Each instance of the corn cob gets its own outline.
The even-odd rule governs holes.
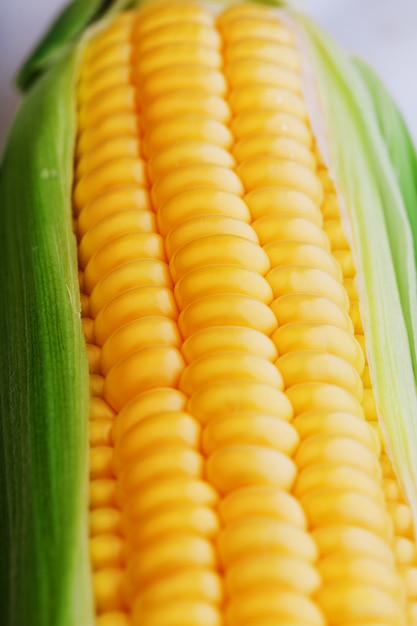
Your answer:
[[[52,608],[41,623],[88,624],[103,626],[325,626],[411,626],[417,623],[417,561],[410,487],[389,458],[391,440],[381,430],[376,401],[383,405],[372,346],[363,324],[372,320],[358,267],[365,269],[354,219],[348,225],[342,199],[314,131],[302,73],[304,60],[295,26],[286,14],[257,4],[209,5],[187,1],[158,0],[118,14],[89,36],[77,66],[75,159],[72,204],[77,249],[80,304],[90,382],[88,408],[81,403],[71,411],[89,431],[89,547],[94,605],[81,617]],[[16,611],[8,620],[13,624],[24,624]]]

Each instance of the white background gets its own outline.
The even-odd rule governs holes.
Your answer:
[[[402,110],[417,146],[417,0],[300,0],[304,10],[323,24],[348,50],[361,56],[373,66],[384,80]],[[2,0],[0,10],[0,151],[4,144],[6,132],[18,102],[18,96],[12,85],[12,78],[22,60],[32,47],[43,31],[64,4],[66,0]]]

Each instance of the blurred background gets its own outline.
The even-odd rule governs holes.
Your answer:
[[[323,25],[351,52],[361,56],[378,72],[396,100],[406,119],[416,146],[417,137],[417,0],[299,0],[299,5]],[[13,86],[13,77],[21,62],[31,49],[47,26],[67,0],[2,0],[0,8],[0,151],[2,151],[10,122],[19,101],[18,95]]]

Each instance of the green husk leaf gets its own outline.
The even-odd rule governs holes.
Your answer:
[[[57,17],[49,29],[23,64],[16,77],[16,85],[20,90],[25,91],[48,69],[54,66],[59,59],[66,53],[71,46],[82,34],[87,26],[101,17],[108,17],[130,6],[131,0],[72,0]]]
[[[0,399],[2,442],[0,469],[1,536],[2,566],[0,570],[0,623],[9,626],[90,626],[94,623],[88,549],[88,367],[81,325],[75,237],[72,231],[71,195],[75,134],[75,80],[79,54],[73,53],[60,61],[55,68],[40,79],[24,100],[9,138],[0,179],[0,331]]]
[[[339,188],[346,230],[351,231],[366,342],[367,353],[380,422],[394,467],[411,506],[415,524],[417,529],[417,467],[414,460],[417,447],[416,343],[417,297],[413,237],[408,215],[417,210],[413,203],[413,195],[401,192],[395,169],[375,114],[373,101],[360,73],[350,59],[323,30],[306,18],[299,15],[295,18],[303,28],[303,42],[311,56],[316,88],[322,112],[313,123],[318,129],[322,139],[321,128],[324,123],[326,136],[322,144],[322,152],[327,148],[330,170]],[[411,200],[411,204],[406,208],[404,203]],[[381,107],[385,106],[385,97],[381,102]]]
[[[365,83],[372,101],[376,118],[383,136],[402,196],[413,236],[415,262],[417,266],[417,155],[407,127],[400,111],[379,77],[364,61],[358,58],[353,58],[354,63],[362,78]]]

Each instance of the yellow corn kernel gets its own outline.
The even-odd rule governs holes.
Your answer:
[[[139,159],[140,153],[140,143],[137,138],[127,135],[110,137],[101,144],[99,149],[92,152],[87,152],[85,156],[79,160],[76,171],[77,179],[91,174],[97,167],[102,166],[108,160],[125,157]]]
[[[277,228],[277,230],[283,238],[272,241],[272,237],[268,234],[269,242],[264,244],[264,249],[267,254],[272,267],[284,267],[289,265],[308,266],[322,270],[334,278],[340,280],[341,274],[340,267],[331,254],[325,247],[321,247],[321,241],[314,243],[314,233],[310,227],[307,233],[302,220],[295,219],[275,220],[271,225]],[[266,221],[262,224],[263,220],[259,220],[253,225],[263,236],[266,229],[270,224]],[[288,239],[284,239],[286,226],[288,228]],[[282,230],[277,227],[282,225]],[[301,238],[308,241],[300,241]],[[300,227],[298,230],[296,226]]]
[[[313,530],[312,535],[319,548],[320,552],[322,558],[327,555],[335,553],[348,553],[373,557],[386,563],[392,567],[394,563],[394,555],[388,544],[377,534],[363,527],[353,525],[333,524],[326,524],[326,525]]]
[[[99,280],[90,295],[90,313],[95,319],[100,311],[115,297],[130,289],[140,287],[151,286],[172,287],[172,282],[167,264],[159,259],[151,258],[140,258],[128,262],[116,267],[106,274]]]
[[[254,219],[259,219],[271,215],[281,214],[292,215],[295,217],[303,217],[320,226],[321,224],[321,216],[319,207],[306,195],[297,190],[282,188],[284,187],[267,187],[253,190],[245,196],[245,200],[249,207]],[[322,234],[319,238],[323,241],[326,237]],[[312,225],[311,230],[314,230]]]
[[[244,593],[254,587],[261,588],[271,586],[277,586],[308,594],[316,592],[320,586],[321,582],[320,576],[315,568],[307,561],[299,557],[284,555],[277,556],[268,554],[261,554],[240,559],[236,564],[231,566],[227,573],[226,584],[230,594]]]
[[[288,68],[284,67],[279,63],[269,61],[243,57],[227,64],[225,68],[225,74],[229,81],[231,88],[238,88],[253,82],[263,84],[267,86],[275,86],[286,89],[292,92],[300,93],[301,89],[301,84],[299,74]]]
[[[242,183],[235,173],[229,169],[208,163],[184,165],[179,171],[169,172],[160,178],[155,184],[152,189],[152,195],[154,206],[160,207],[172,196],[174,196],[180,192],[196,186],[207,186],[239,196],[243,196],[244,190]]]
[[[219,552],[223,563],[233,563],[246,556],[256,554],[258,550],[299,557],[309,562],[314,562],[317,557],[317,547],[308,532],[282,521],[263,518],[247,518],[229,524],[219,537]]]
[[[146,210],[150,208],[149,194],[146,190],[136,186],[126,186],[112,188],[101,194],[87,205],[81,213],[78,220],[77,227],[80,237],[84,235],[96,224],[102,220],[121,210],[132,209]]]
[[[134,550],[139,549],[151,541],[173,534],[193,534],[210,539],[214,539],[219,531],[219,524],[217,515],[212,508],[207,507],[197,506],[191,503],[188,503],[181,506],[177,506],[174,511],[163,511],[155,512],[153,518],[146,520],[137,528],[132,528],[129,534],[130,545]]]
[[[171,258],[175,252],[181,248],[182,246],[206,235],[225,234],[232,235],[246,239],[255,243],[259,243],[258,238],[253,228],[248,224],[242,220],[214,213],[201,216],[191,217],[180,222],[170,230],[166,237],[165,242],[168,257]]]
[[[219,505],[219,514],[225,525],[235,522],[233,521],[243,520],[252,515],[257,518],[272,518],[286,522],[293,526],[303,529],[307,529],[307,521],[303,510],[298,500],[291,495],[284,491],[272,486],[257,486],[255,487],[247,487],[233,491],[224,498]]]
[[[209,568],[216,563],[216,556],[214,548],[210,541],[185,533],[177,537],[173,538],[172,537],[161,539],[148,545],[142,549],[140,555],[132,562],[131,569],[129,573],[132,580],[139,583],[144,580],[151,581],[160,577],[162,572],[165,574],[175,571],[182,563],[191,568]]]
[[[303,469],[298,478],[294,488],[294,494],[300,498],[309,493],[323,489],[338,489],[351,492],[356,491],[369,497],[378,503],[383,503],[384,499],[377,477],[371,475],[361,468],[355,467],[350,463],[342,464],[338,461],[328,461],[318,464],[314,464],[309,465]]]
[[[125,603],[123,595],[123,583],[124,573],[122,569],[116,568],[103,568],[93,574],[93,585],[96,604],[99,612],[117,611],[125,608]]]
[[[286,395],[290,400],[294,410],[295,415],[299,415],[308,411],[323,410],[321,409],[339,410],[361,416],[364,415],[362,407],[358,400],[353,395],[343,388],[328,383],[318,382],[308,382],[295,385],[287,390]]]
[[[111,446],[95,446],[91,448],[90,455],[90,479],[101,478],[113,478],[113,450]]]
[[[170,262],[170,267],[172,278],[176,282],[188,272],[201,266],[205,260],[211,265],[228,264],[245,268],[263,276],[270,270],[269,258],[259,245],[240,236],[224,234],[216,234],[201,237],[184,245],[175,252]]]
[[[271,307],[276,316],[278,322],[280,326],[290,323],[300,323],[317,322],[335,325],[351,333],[353,329],[352,321],[346,312],[330,299],[325,297],[308,293],[291,293],[279,297],[272,302]]]
[[[150,285],[135,288],[114,297],[98,314],[94,323],[94,334],[96,342],[101,346],[111,337],[112,333],[124,325],[135,320],[142,319],[147,319],[154,316],[163,316],[175,321],[178,316],[178,309],[174,298],[172,292],[169,288],[156,285]]]
[[[96,569],[103,569],[107,567],[117,567],[123,565],[124,557],[124,543],[120,536],[112,534],[100,534],[90,540],[90,556],[93,568]]]
[[[302,504],[305,509],[310,520],[314,527],[326,526],[333,524],[343,524],[347,526],[357,526],[365,528],[379,535],[389,542],[392,537],[392,528],[389,517],[381,504],[361,493],[340,491],[329,489],[305,495],[302,499]]]
[[[197,42],[202,45],[217,49],[221,46],[221,39],[217,31],[212,28],[210,24],[206,24],[192,21],[175,21],[162,26],[142,35],[138,43],[138,52],[142,54],[161,45],[173,44],[175,45],[179,42]]]
[[[186,405],[186,397],[178,390],[166,387],[153,389],[139,394],[127,405],[118,413],[113,426],[112,432],[114,441],[119,439],[129,428],[142,419],[162,411],[177,411],[184,410]]]
[[[236,42],[234,46],[225,51],[225,57],[227,61],[232,61],[247,57],[252,58],[269,60],[273,58],[282,65],[289,69],[296,71],[299,69],[299,57],[295,49],[275,42],[271,40],[267,40],[261,37],[249,37]],[[222,16],[221,23],[224,24],[224,13]]]
[[[252,14],[252,17],[246,16],[239,19],[231,19],[227,26],[227,37],[228,43],[233,43],[241,39],[245,39],[248,35],[260,37],[267,39],[271,39],[280,43],[287,44],[292,43],[292,35],[279,22],[274,20],[264,19],[264,16],[254,17]]]
[[[79,84],[78,95],[80,104],[90,104],[97,96],[101,96],[111,88],[117,87],[121,85],[129,85],[131,78],[131,71],[128,65],[124,61],[112,65],[107,65],[90,74],[88,82],[84,77]]]
[[[195,416],[204,424],[214,417],[229,412],[234,409],[241,411],[258,411],[277,416],[289,421],[292,416],[292,407],[286,396],[275,388],[255,381],[247,381],[235,380],[231,381],[210,384],[194,393],[188,404],[190,411]]]
[[[95,419],[91,419],[91,415],[90,413],[89,430],[89,441],[91,446],[96,446],[110,444],[112,443],[111,436],[111,432],[113,421],[113,419],[105,419],[101,418]]]
[[[139,460],[135,460],[125,467],[120,475],[118,482],[118,491],[120,499],[128,497],[134,490],[148,482],[165,477],[172,476],[187,476],[193,478],[201,478],[202,474],[202,456],[194,450],[184,445],[161,446],[157,451],[151,450],[139,457]]]
[[[382,621],[388,624],[393,624],[397,623],[398,615],[398,604],[392,597],[376,586],[370,585],[364,587],[357,583],[342,582],[333,584],[319,593],[321,604],[325,606],[326,613],[332,620],[334,624],[343,624],[346,619],[351,620],[371,620]]]
[[[112,368],[106,378],[104,388],[104,396],[111,406],[118,410],[140,393],[154,388],[176,386],[184,366],[184,362],[179,351],[175,347],[160,345],[152,347],[146,347],[126,357]],[[144,375],[138,384],[137,370],[142,371]]]
[[[290,137],[282,136],[271,133],[255,133],[243,137],[237,142],[233,148],[233,154],[238,162],[243,162],[245,159],[267,154],[280,159],[285,159],[292,160],[302,165],[311,170],[315,170],[315,160],[311,153],[305,145],[297,140]],[[278,187],[273,189],[265,188],[259,188],[263,192],[266,190],[279,193],[284,189]]]
[[[112,612],[107,612],[100,615],[97,620],[97,626],[129,626],[130,622],[129,616],[123,612],[118,612],[110,611]]]
[[[302,439],[316,435],[328,434],[329,435],[347,437],[358,441],[368,448],[373,450],[376,456],[379,458],[381,451],[379,439],[373,430],[365,420],[359,414],[349,413],[344,413],[338,410],[324,409],[319,410],[303,412],[295,418],[293,423]]]
[[[176,285],[174,291],[178,305],[182,309],[195,300],[217,293],[239,294],[247,296],[268,304],[272,301],[273,297],[272,291],[267,281],[257,272],[237,265],[219,264],[207,267],[203,265],[193,269],[181,276]]]
[[[322,229],[310,220],[282,213],[277,215],[268,215],[260,218],[254,222],[253,227],[258,236],[261,243],[265,248],[268,253],[274,252],[274,262],[277,255],[275,265],[281,265],[288,264],[292,259],[292,264],[297,264],[297,248],[291,250],[291,244],[300,243],[308,244],[315,247],[315,251],[318,259],[320,262],[320,249],[329,252],[330,246],[327,238]],[[341,277],[340,269],[330,254],[326,256],[332,259],[331,268],[329,272],[337,278]],[[300,259],[300,264],[314,265],[315,259]],[[287,254],[288,263],[284,263],[283,255]],[[277,254],[282,250],[281,257]]]
[[[340,357],[346,362],[350,363],[357,371],[360,376],[364,369],[364,355],[359,345],[353,336],[344,329],[331,324],[322,324],[313,322],[309,323],[297,322],[299,323],[286,324],[278,328],[271,338],[275,344],[280,355],[294,352],[300,350],[325,350],[330,353]]]
[[[238,379],[259,381],[278,389],[283,389],[283,383],[282,377],[277,368],[269,361],[258,356],[245,354],[238,352],[218,352],[220,353],[206,355],[194,361],[185,368],[181,376],[179,383],[179,387],[186,395],[191,396],[196,390],[213,382]]]
[[[306,120],[307,115],[305,105],[300,96],[290,91],[279,87],[260,85],[253,85],[248,84],[237,87],[230,93],[230,105],[233,111],[238,113],[256,108],[272,108],[277,107],[278,111],[294,115],[302,121]]]
[[[142,159],[125,156],[106,161],[87,172],[82,176],[76,186],[74,196],[75,206],[80,209],[102,192],[113,186],[133,185],[144,186],[146,183],[146,176],[144,163]]]
[[[162,623],[168,626],[174,626],[179,623],[184,624],[190,624],[190,626],[221,626],[221,618],[218,610],[213,607],[210,603],[197,600],[184,599],[175,601],[174,606],[164,606],[152,607],[152,609],[142,610],[141,607],[134,604],[133,613],[133,624],[139,626],[152,626],[156,623]]]
[[[160,481],[144,485],[141,490],[134,493],[126,506],[126,510],[124,511],[125,527],[129,528],[130,524],[136,524],[138,519],[153,515],[155,511],[165,507],[180,506],[190,504],[213,507],[218,503],[219,496],[215,489],[205,481],[187,476],[172,477],[164,478]]]
[[[169,92],[155,99],[148,104],[144,112],[145,121],[150,124],[160,122],[176,114],[181,114],[185,113],[210,116],[211,119],[224,123],[229,123],[231,114],[229,106],[225,100],[219,96],[196,89],[176,89],[175,91]],[[204,50],[210,50],[206,46]]]
[[[85,280],[85,289],[89,294],[101,279],[111,270],[120,266],[127,262],[136,260],[140,258],[154,258],[165,261],[165,253],[161,237],[157,234],[149,232],[134,232],[121,235],[109,241],[100,248],[92,257],[86,267],[84,276]]]
[[[179,327],[183,337],[187,338],[194,333],[207,327],[229,325],[233,326],[237,325],[252,328],[270,336],[277,326],[277,321],[275,315],[267,305],[254,298],[238,294],[220,294],[203,297],[189,304],[181,313],[178,320]]]
[[[244,184],[246,191],[250,192],[254,189],[271,186],[282,186],[296,189],[310,197],[313,201],[319,205],[321,204],[323,194],[321,186],[315,174],[308,168],[295,162],[278,158],[271,156],[256,156],[242,162],[237,168],[237,172]]]
[[[322,560],[319,564],[319,570],[324,582],[337,580],[341,581],[345,580],[366,582],[366,580],[372,580],[375,587],[379,588],[393,595],[398,595],[402,590],[394,583],[400,581],[393,581],[391,568],[379,560],[366,556],[361,557],[342,554],[329,556]]]
[[[250,221],[250,214],[248,208],[241,198],[227,191],[206,185],[195,188],[188,188],[169,199],[163,204],[158,211],[158,226],[162,235],[166,235],[175,225],[180,223],[187,218],[196,217],[207,213],[227,216],[233,218],[248,222]]]
[[[246,328],[242,326],[217,326],[203,329],[193,334],[184,341],[181,348],[182,353],[186,362],[189,363],[207,354],[224,350],[238,351],[245,352],[262,357],[272,362],[277,358],[278,354],[274,344],[268,337],[259,331],[252,328]]]
[[[161,445],[182,445],[194,447],[198,444],[201,432],[200,424],[187,413],[180,411],[165,411],[150,416],[141,420],[129,429],[127,433],[117,441],[114,453],[114,464],[116,472],[120,471],[124,466],[144,452],[156,449]]]
[[[297,294],[301,293],[326,298],[333,302],[342,310],[347,311],[349,307],[347,295],[342,285],[335,279],[324,271],[320,269],[313,267],[298,265],[287,265],[273,268],[268,274],[267,279],[272,288],[275,298],[278,298],[284,295]]]
[[[203,440],[203,451],[208,455],[218,449],[239,443],[258,445],[281,451],[291,457],[298,443],[298,436],[296,430],[287,422],[272,416],[246,412],[224,415],[210,422],[205,430]]]
[[[207,464],[207,478],[217,489],[220,493],[225,494],[242,487],[256,485],[269,485],[289,490],[294,481],[296,469],[294,462],[281,452],[257,445],[231,445],[217,450],[208,457]]]
[[[121,515],[119,510],[111,507],[107,508],[103,507],[104,508],[96,508],[89,513],[90,532],[91,536],[106,534],[119,534],[121,529]]]
[[[287,353],[278,359],[276,363],[277,367],[282,374],[286,388],[291,387],[300,383],[317,382],[321,382],[333,384],[347,390],[360,401],[362,399],[363,391],[362,383],[359,374],[353,366],[342,358],[329,353],[316,350],[300,350]]]
[[[228,129],[223,123],[212,119],[204,115],[191,114],[187,114],[182,116],[176,116],[159,123],[154,130],[146,134],[144,146],[148,155],[151,159],[157,155],[159,151],[164,150],[179,141],[208,142],[212,143],[214,146],[223,150],[228,150],[233,142],[233,137]],[[205,164],[213,162],[208,159],[201,162]],[[226,166],[230,167],[230,157],[226,162]],[[197,160],[189,160],[194,164]]]
[[[194,132],[192,138],[187,139],[186,135],[191,134],[190,123],[190,119],[187,119],[186,129],[186,134],[184,132],[184,128],[180,128],[176,127],[175,131],[181,134],[181,142],[173,145],[163,145],[161,151],[155,153],[155,155],[150,159],[148,167],[149,179],[153,182],[160,178],[163,174],[175,169],[179,166],[191,163],[208,162],[222,167],[233,168],[235,164],[234,158],[224,147],[210,143],[201,139],[196,138]],[[165,140],[167,136],[165,133],[164,137],[164,144],[169,142]],[[149,141],[156,141],[155,135]],[[208,132],[206,128],[204,132]],[[172,136],[168,138],[172,140]]]
[[[79,247],[79,261],[82,266],[86,266],[91,258],[100,248],[111,240],[117,237],[134,231],[141,232],[152,232],[155,227],[154,215],[147,211],[138,211],[135,209],[129,209],[103,219],[86,233],[80,242]]]
[[[76,153],[79,158],[97,151],[101,143],[121,135],[135,138],[139,135],[138,124],[138,118],[135,111],[115,111],[112,115],[103,117],[98,122],[81,133],[77,146]]]
[[[272,616],[281,623],[285,623],[284,620],[291,622],[308,624],[312,626],[324,626],[325,623],[322,614],[313,601],[300,593],[289,591],[276,591],[272,588],[253,591],[249,597],[244,596],[231,602],[228,608],[227,613],[228,624],[234,625],[242,624],[257,623],[264,616]]]
[[[177,326],[173,320],[168,317],[161,315],[146,316],[124,324],[112,333],[104,343],[101,351],[100,360],[100,368],[103,374],[107,375],[113,367],[120,361],[131,354],[147,347],[150,342],[157,343],[159,342],[179,349],[181,346],[181,340]]]
[[[312,436],[305,439],[300,446],[298,450],[295,458],[297,465],[301,470],[310,465],[319,465],[322,463],[329,463],[340,461],[340,464],[355,467],[362,470],[373,477],[379,478],[381,475],[381,470],[377,459],[372,450],[368,449],[365,445],[353,439],[346,437],[340,437],[328,434],[321,434]]]
[[[145,607],[156,606],[183,598],[189,597],[219,604],[223,596],[220,576],[207,569],[202,568],[180,571],[174,576],[168,576],[152,584],[136,597],[135,606]]]
[[[174,57],[172,54],[172,49],[170,45],[165,44],[149,50],[139,58],[137,59],[136,66],[137,73],[143,77],[151,75],[158,70],[179,64],[186,64],[191,57],[197,63],[204,66],[218,69],[222,63],[222,58],[219,52],[214,48],[202,45],[196,42],[184,41],[176,45],[176,53]]]
[[[225,77],[219,70],[203,66],[193,61],[184,64],[162,69],[146,79],[141,87],[141,97],[151,100],[168,92],[174,89],[203,89],[211,94],[219,96],[224,96],[227,91],[227,83]]]

